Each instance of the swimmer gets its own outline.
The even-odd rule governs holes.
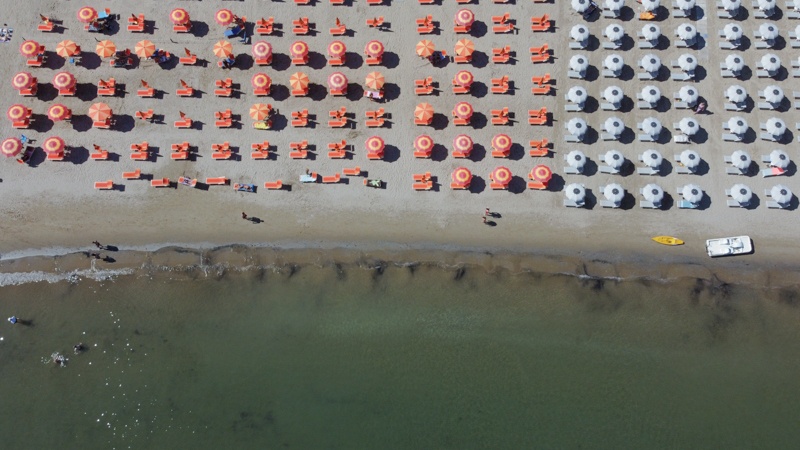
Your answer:
[[[78,354],[84,351],[86,348],[83,343],[78,343],[73,346],[74,353],[77,354]]]
[[[12,316],[8,318],[8,321],[13,324],[16,324],[18,322],[18,318],[16,316]]]
[[[67,362],[67,359],[62,355],[58,353],[55,353],[51,356],[53,356],[53,361],[56,366],[65,367]]]

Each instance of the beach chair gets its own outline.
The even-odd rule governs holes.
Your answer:
[[[113,180],[109,180],[105,181],[98,181],[94,182],[94,189],[101,190],[112,190],[114,187]]]
[[[128,180],[133,180],[140,179],[141,177],[141,172],[140,168],[130,172],[123,172],[122,174],[122,178]]]
[[[170,154],[171,161],[172,160],[189,160],[189,151],[175,151]]]
[[[181,88],[177,89],[176,91],[176,95],[180,97],[190,97],[194,96],[194,89],[190,86],[183,80],[180,80]]]
[[[506,184],[497,183],[493,182],[490,182],[490,188],[493,190],[506,190],[508,189],[508,185]]]
[[[540,17],[531,17],[531,28],[533,32],[545,32],[550,31],[552,27],[552,23],[549,18],[550,17],[546,14]]]
[[[188,118],[183,112],[179,112],[181,119],[177,121],[174,122],[174,126],[177,128],[181,128],[185,129],[193,127],[192,126],[192,119]]]
[[[341,175],[337,172],[335,175],[331,176],[323,176],[322,179],[322,183],[325,184],[335,184],[339,183],[341,179]]]
[[[143,80],[141,80],[142,89],[137,90],[137,94],[139,97],[146,98],[151,98],[155,96],[155,89],[149,86],[148,83]]]
[[[435,27],[432,15],[429,15],[420,19],[416,19],[417,29],[418,34],[430,34],[435,31]]]
[[[191,29],[192,23],[190,22],[185,23],[187,24],[179,25],[173,25],[173,31],[179,33],[189,33]]]
[[[433,181],[426,181],[424,182],[414,183],[412,184],[412,188],[417,191],[427,191],[432,189],[434,184]]]
[[[109,160],[109,152],[105,150],[100,149],[95,144],[95,148],[97,151],[90,154],[90,159],[100,161],[105,161]]]
[[[508,92],[509,86],[508,80],[508,76],[504,76],[499,78],[492,78],[491,81],[492,84],[491,89],[492,94],[504,94]]]
[[[229,179],[226,177],[210,177],[205,179],[205,184],[210,185],[226,185],[229,183]]]
[[[336,18],[336,27],[330,29],[330,34],[336,36],[341,36],[346,34],[347,30],[345,24],[341,22],[339,18]]]
[[[262,18],[255,22],[255,33],[259,35],[271,35],[274,30],[274,17],[270,17],[266,20]]]
[[[508,63],[510,59],[511,51],[511,47],[509,46],[498,48],[492,48],[492,62],[500,64],[503,63]]]
[[[375,17],[370,19],[366,19],[366,23],[369,28],[379,28],[383,26],[384,22],[384,18],[385,17],[381,16],[379,17]]]
[[[145,20],[144,14],[140,14],[137,16],[133,14],[128,18],[128,22],[127,31],[139,33],[144,32]]]
[[[531,54],[531,59],[532,63],[546,63],[550,61],[551,52],[547,43],[539,47],[532,47],[529,49]]]
[[[97,121],[93,122],[93,128],[104,129],[110,129],[111,127],[111,119],[107,119],[103,121]]]
[[[269,190],[282,190],[283,186],[283,184],[281,180],[276,180],[278,181],[270,182],[265,182],[263,187]]]
[[[547,109],[548,108],[544,107],[538,110],[528,110],[529,118],[529,125],[547,125],[549,120],[548,115]]]
[[[550,151],[549,144],[548,140],[546,138],[541,140],[529,140],[530,151],[529,152],[531,157],[544,157],[549,156]]]
[[[139,119],[145,120],[152,121],[154,114],[153,109],[150,109],[146,111],[136,111],[135,113],[135,117]]]
[[[183,65],[195,65],[197,62],[197,57],[196,55],[191,53],[187,48],[183,48],[186,56],[184,57],[180,57],[179,59],[179,63]]]
[[[296,111],[292,112],[292,116],[291,125],[294,127],[304,127],[308,126],[308,111],[309,110],[305,109],[301,111]]]
[[[233,152],[229,150],[227,151],[212,152],[212,159],[217,160],[228,160],[232,158]]]
[[[169,178],[162,178],[160,179],[152,179],[150,183],[151,187],[170,187],[171,185]]]
[[[39,25],[38,23],[37,29],[38,31],[47,32],[53,32],[55,26],[53,22],[47,17],[40,14],[40,20],[42,21]]]

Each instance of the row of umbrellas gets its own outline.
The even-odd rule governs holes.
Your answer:
[[[458,167],[452,172],[451,177],[454,184],[462,188],[468,187],[472,180],[473,174],[467,167]],[[493,182],[506,186],[509,184],[513,177],[512,173],[506,166],[498,166],[490,173],[490,177]],[[529,175],[531,179],[547,184],[552,178],[553,172],[547,165],[536,165],[531,171]]]
[[[615,86],[608,86],[603,91],[603,97],[608,103],[618,104],[624,99],[624,93],[621,87]],[[572,86],[567,93],[567,99],[571,102],[578,104],[583,104],[588,97],[588,93],[586,89],[580,86]],[[651,85],[647,85],[641,91],[642,100],[652,103],[658,102],[662,96],[661,90],[657,86]],[[690,103],[696,102],[700,95],[695,87],[690,85],[687,85],[680,88],[678,95],[681,100]]]
[[[752,190],[744,184],[738,183],[731,187],[730,194],[734,200],[742,204],[748,204],[752,198]],[[603,194],[606,199],[617,204],[621,202],[624,197],[625,191],[623,187],[615,182],[604,186]],[[664,197],[664,191],[658,184],[652,183],[645,186],[642,190],[642,195],[646,200],[656,204],[660,203]],[[780,204],[787,204],[792,200],[793,194],[789,188],[783,185],[775,185],[770,191],[771,197]],[[680,194],[686,200],[692,203],[699,203],[703,196],[703,189],[691,183],[682,188]],[[586,194],[584,185],[573,183],[565,186],[565,194],[568,199],[577,202],[584,201]]]
[[[679,154],[678,160],[681,164],[690,169],[696,168],[702,159],[696,151],[690,149],[686,149]],[[735,167],[741,170],[746,170],[750,167],[752,160],[748,153],[743,150],[735,150],[731,156],[731,164]],[[769,155],[769,162],[770,166],[786,169],[791,161],[788,155],[783,151],[779,149],[775,149]],[[642,153],[642,162],[652,168],[657,169],[663,161],[663,157],[659,151],[652,149],[648,149]],[[603,155],[606,164],[616,169],[621,168],[625,161],[624,155],[617,150],[610,150]],[[586,162],[586,156],[581,150],[573,150],[567,154],[566,161],[572,167],[579,168],[584,166]]]
[[[88,6],[84,6],[78,10],[77,17],[80,22],[85,23],[90,23],[96,21],[98,18],[98,13],[96,9]],[[220,9],[215,13],[214,18],[217,23],[223,26],[227,26],[233,23],[238,18],[229,9]],[[190,22],[190,17],[188,12],[182,8],[175,8],[170,12],[169,17],[171,22],[176,25],[184,25]]]
[[[679,55],[678,64],[681,69],[688,72],[694,71],[698,65],[697,57],[689,53]],[[571,57],[569,61],[569,68],[574,71],[583,72],[588,68],[589,64],[588,58],[582,54],[576,54]],[[661,66],[661,61],[659,57],[652,54],[648,54],[643,57],[640,62],[643,68],[649,72],[655,72],[659,70]],[[604,60],[604,65],[606,69],[616,72],[621,70],[624,66],[624,59],[619,54],[610,54]]]
[[[696,37],[698,32],[695,26],[689,23],[682,23],[675,30],[677,36],[683,40],[690,41]],[[604,31],[605,37],[612,41],[619,41],[625,36],[625,30],[620,24],[612,23],[607,26]],[[646,24],[641,28],[641,33],[644,38],[649,41],[656,41],[662,34],[660,26],[656,24]],[[572,27],[570,31],[570,36],[574,41],[582,42],[589,38],[590,34],[588,29],[585,25],[579,24]]]
[[[592,3],[592,0],[571,0],[571,7],[577,12],[582,14],[587,11]],[[640,2],[643,9],[651,12],[657,9],[660,5],[660,0],[641,0]],[[606,0],[605,4],[607,8],[613,11],[619,11],[624,5],[624,0]],[[695,5],[694,0],[678,0],[677,3],[681,9],[687,10],[693,8]]]
[[[568,121],[566,127],[569,133],[576,136],[582,136],[586,133],[588,126],[585,120],[578,117],[574,117]],[[643,120],[641,124],[642,131],[652,136],[658,136],[663,128],[658,118],[651,117]],[[609,133],[619,135],[624,129],[624,125],[620,119],[612,117],[606,120],[604,125]],[[696,132],[699,128],[696,121],[690,118],[685,118],[685,128],[690,131]]]

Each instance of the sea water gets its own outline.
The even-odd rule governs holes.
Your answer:
[[[78,278],[52,283],[29,283],[1,288],[0,312],[31,321],[29,325],[0,324],[0,432],[4,448],[384,449],[681,448],[795,448],[800,440],[800,301],[795,292],[712,284],[698,279],[667,282],[602,280],[565,276],[391,264],[370,268],[336,265],[186,273],[138,271],[103,281]],[[52,363],[54,351],[69,358],[64,368]],[[74,355],[73,345],[82,342],[87,350]]]

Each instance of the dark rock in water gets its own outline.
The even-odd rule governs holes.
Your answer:
[[[797,291],[790,289],[781,289],[778,294],[778,298],[779,302],[787,305],[796,307],[800,302],[800,298]]]
[[[457,269],[454,278],[457,282],[458,281],[462,279],[466,272],[466,268],[465,267],[461,267]]]

